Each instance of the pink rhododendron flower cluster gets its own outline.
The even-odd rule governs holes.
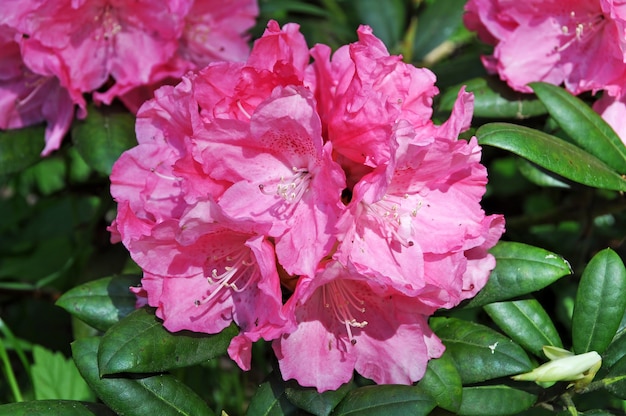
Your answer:
[[[332,53],[327,45],[308,47],[297,25],[270,23],[245,63],[217,62],[184,77],[177,86],[163,86],[139,109],[136,130],[139,145],[123,154],[113,167],[111,192],[118,204],[118,215],[111,227],[114,240],[121,240],[144,272],[141,288],[136,289],[171,331],[188,330],[215,334],[235,321],[241,331],[229,345],[228,353],[244,370],[251,367],[251,344],[260,339],[271,340],[283,377],[325,392],[351,380],[354,370],[378,383],[411,383],[423,377],[428,359],[440,356],[445,348],[426,323],[435,309],[452,307],[481,290],[496,262],[488,252],[505,230],[502,216],[485,214],[479,205],[487,180],[476,140],[457,140],[458,134],[469,126],[473,109],[473,96],[461,90],[450,119],[440,126],[431,122],[435,77],[429,70],[416,68],[391,55],[368,26],[358,29],[359,40]]]
[[[541,81],[558,85],[563,84],[567,90],[574,94],[590,91],[604,91],[604,95],[595,108],[619,132],[626,143],[626,20],[626,3],[622,0],[557,0],[541,1],[537,0],[516,2],[504,0],[470,0],[466,6],[465,23],[468,28],[477,32],[480,39],[495,46],[493,56],[483,57],[483,63],[490,72],[497,73],[514,89],[525,92],[532,92],[527,83]]]
[[[216,60],[245,61],[249,51],[244,33],[254,25],[258,10],[257,0],[141,0],[132,2],[121,0],[3,0],[0,6],[0,38],[2,67],[9,67],[0,76],[0,113],[6,114],[0,121],[0,129],[24,127],[43,120],[49,122],[43,156],[58,148],[63,136],[68,130],[75,103],[80,109],[79,116],[84,116],[86,108],[85,93],[93,93],[94,100],[108,104],[118,97],[134,112],[151,95],[153,89],[173,79],[177,80],[187,71],[204,67],[209,62]]]

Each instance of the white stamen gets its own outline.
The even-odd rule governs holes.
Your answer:
[[[368,324],[367,320],[359,321],[353,316],[353,310],[363,313],[365,313],[364,301],[356,296],[345,284],[340,281],[333,281],[322,287],[322,299],[325,308],[330,309],[335,318],[342,322],[345,326],[348,337],[352,345],[357,344],[352,333],[352,328],[363,328]]]

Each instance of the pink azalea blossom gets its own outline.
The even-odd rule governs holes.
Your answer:
[[[74,106],[67,91],[61,87],[57,79],[51,76],[44,76],[34,73],[26,67],[23,61],[18,43],[15,41],[16,31],[4,25],[0,25],[0,129],[16,129],[37,124],[43,121],[47,122],[45,134],[45,146],[42,152],[43,157],[59,147],[62,139],[68,131],[73,118]]]
[[[315,278],[301,278],[295,292],[285,306],[288,311],[296,316],[297,330],[284,335],[273,343],[283,377],[296,379],[301,385],[316,387],[318,391],[334,390],[350,380],[355,369],[362,375],[382,384],[410,384],[423,376],[429,359],[438,357],[444,352],[444,347],[428,326],[427,318],[436,308],[422,303],[419,298],[409,297],[380,282],[357,273],[352,273],[339,263],[334,261],[327,264]]]
[[[245,60],[249,51],[245,32],[254,25],[258,10],[257,0],[232,0],[227,2],[212,0],[168,0],[127,2],[119,0],[64,0],[44,2],[37,0],[6,0],[0,7],[0,41],[3,71],[0,75],[0,110],[0,129],[12,129],[47,121],[46,142],[42,155],[46,155],[58,148],[73,119],[74,103],[79,106],[79,117],[85,117],[86,106],[85,93],[93,93],[95,101],[110,104],[117,96],[131,111],[136,112],[144,101],[152,97],[153,90],[165,84],[175,84],[188,70],[201,68],[211,61],[223,59],[241,61]]]
[[[495,46],[493,55],[482,60],[489,71],[496,72],[513,88],[520,91],[531,92],[527,84],[536,81],[542,81],[558,85],[562,83],[573,95],[586,91],[608,90],[613,96],[622,90],[625,71],[626,53],[626,38],[625,33],[626,11],[620,1],[613,0],[531,1],[514,2],[502,0],[470,0],[466,6],[465,23],[470,30],[476,31],[482,40]]]
[[[139,109],[137,125],[138,146],[124,153],[113,167],[111,192],[118,203],[118,215],[111,227],[114,239],[121,240],[144,271],[139,297],[154,307],[168,329],[216,333],[235,321],[241,330],[227,351],[242,369],[249,369],[251,344],[259,339],[272,340],[283,376],[325,392],[349,381],[355,371],[379,383],[411,384],[423,376],[428,360],[441,355],[444,347],[428,327],[427,319],[437,308],[450,308],[482,289],[496,262],[488,252],[505,230],[501,215],[486,216],[480,206],[487,179],[476,140],[460,141],[457,135],[469,126],[473,105],[472,96],[461,90],[450,119],[439,127],[431,121],[435,77],[430,71],[417,69],[390,55],[368,26],[358,29],[359,42],[339,49],[331,58],[330,49],[320,44],[310,51],[296,25],[270,22],[263,36],[254,45],[246,63],[220,62],[188,75],[175,87],[164,86]]]
[[[622,95],[618,97],[613,97],[608,94],[604,94],[599,100],[594,103],[593,109],[600,114],[605,121],[611,126],[622,140],[622,141],[626,146],[626,95]]]

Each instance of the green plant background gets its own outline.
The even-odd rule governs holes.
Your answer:
[[[0,415],[150,415],[212,415],[224,411],[230,415],[375,415],[382,414],[545,415],[626,415],[626,271],[622,260],[626,257],[626,146],[589,106],[597,97],[587,95],[577,98],[558,87],[539,83],[531,85],[535,94],[518,94],[483,69],[479,56],[490,51],[462,26],[464,0],[260,0],[261,15],[251,37],[259,38],[268,19],[299,23],[310,45],[320,42],[336,47],[354,41],[358,24],[369,24],[393,54],[402,54],[405,61],[434,70],[441,93],[435,103],[435,120],[445,120],[461,84],[476,94],[476,107],[472,128],[462,139],[477,135],[491,179],[483,205],[487,213],[504,213],[508,228],[503,240],[492,251],[498,262],[487,287],[476,298],[450,311],[439,311],[429,323],[448,348],[443,357],[430,362],[425,378],[414,386],[377,386],[358,376],[340,389],[322,394],[282,380],[267,343],[254,344],[252,372],[242,372],[224,354],[235,327],[213,336],[188,333],[170,334],[162,328],[150,308],[134,310],[134,298],[126,289],[141,277],[122,245],[110,245],[107,227],[116,214],[107,176],[118,155],[135,143],[132,116],[116,105],[89,109],[88,119],[76,123],[61,149],[43,160],[38,156],[43,146],[43,126],[0,132],[0,368]],[[544,345],[563,347],[578,354],[596,350],[602,357],[602,366],[591,384],[571,386],[569,382],[542,384],[512,381],[509,376],[526,372],[547,361],[542,351]]]

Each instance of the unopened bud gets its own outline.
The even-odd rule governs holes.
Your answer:
[[[574,355],[568,351],[559,349],[554,349],[547,351],[544,346],[544,353],[552,360],[536,368],[530,372],[514,376],[512,378],[519,381],[553,382],[562,381],[573,381],[585,379],[587,383],[591,381],[600,367],[602,362],[600,356],[597,352],[593,351],[578,355]]]

